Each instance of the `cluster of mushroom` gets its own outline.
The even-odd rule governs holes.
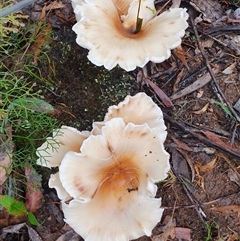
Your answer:
[[[50,176],[49,186],[56,189],[58,196],[61,200],[65,221],[79,234],[87,241],[125,241],[138,238],[143,235],[151,235],[152,230],[162,217],[161,198],[155,198],[157,188],[155,182],[165,179],[169,170],[169,154],[165,151],[163,143],[167,134],[161,109],[144,93],[139,93],[134,96],[127,96],[121,104],[109,107],[103,122],[94,122],[92,132],[81,132],[71,127],[63,126],[59,129],[54,131],[53,137],[48,137],[45,143],[37,149],[38,164],[49,168],[58,167],[60,171]]]
[[[181,43],[181,39],[184,35],[188,25],[187,21],[188,15],[185,9],[173,6],[169,9],[161,14],[157,12],[154,4],[154,0],[72,0],[72,5],[76,16],[77,22],[73,27],[73,31],[77,34],[76,42],[81,46],[89,50],[88,58],[94,64],[98,66],[103,66],[107,69],[111,69],[118,65],[127,71],[135,70],[136,66],[143,67],[150,61],[155,63],[159,63],[170,57],[170,50],[178,47]]]

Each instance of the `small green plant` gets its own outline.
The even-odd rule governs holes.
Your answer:
[[[214,229],[218,229],[218,225],[217,223],[213,221],[213,222],[210,223],[206,222],[207,232],[207,238],[206,236],[205,241],[211,241],[213,237],[212,238],[213,232],[212,234],[213,230]]]
[[[220,107],[224,112],[232,118],[235,119],[235,118],[232,114],[228,107],[221,103],[221,102],[213,100],[211,100],[211,103],[216,105]]]
[[[6,209],[9,214],[17,216],[24,216],[26,215],[28,217],[28,221],[33,225],[38,226],[39,224],[35,216],[32,212],[28,212],[23,202],[17,200],[12,197],[5,195],[1,195],[0,198],[0,205]]]
[[[174,116],[176,116],[176,118],[187,105],[189,103],[186,101],[179,107],[181,108],[179,108],[174,112]]]
[[[16,150],[12,154],[12,168],[14,172],[24,167],[25,163],[29,161],[34,167],[36,159],[36,148],[45,140],[46,136],[51,135],[53,129],[54,129],[58,126],[58,122],[49,113],[53,113],[53,107],[42,99],[42,97],[38,92],[34,92],[34,84],[25,80],[25,79],[21,77],[19,78],[12,73],[4,72],[0,72],[1,81],[0,84],[0,118],[0,134],[5,140],[9,139],[10,134]],[[8,133],[6,126],[11,126],[11,134]]]
[[[26,163],[29,163],[33,168],[37,169],[36,160],[36,148],[40,146],[45,140],[47,136],[51,135],[53,130],[59,126],[58,122],[53,116],[53,107],[43,99],[42,93],[49,88],[51,81],[47,82],[41,76],[40,72],[36,63],[33,63],[34,58],[38,58],[38,62],[43,61],[48,62],[47,56],[46,52],[35,55],[34,49],[31,49],[32,44],[35,43],[39,31],[38,27],[44,26],[44,24],[30,23],[27,16],[15,13],[0,19],[0,56],[1,60],[0,67],[0,146],[4,151],[7,150],[3,155],[4,157],[8,156],[11,162],[4,166],[0,166],[0,172],[5,177],[1,180],[0,174],[0,181],[3,186],[3,194],[8,194],[0,197],[0,205],[4,207],[11,215],[27,215],[30,223],[34,225],[39,225],[33,213],[27,211],[24,202],[25,194],[23,190],[29,191],[24,170]],[[0,10],[9,5],[4,0],[0,7]],[[18,201],[19,197],[21,201]]]

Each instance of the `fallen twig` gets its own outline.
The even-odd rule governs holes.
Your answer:
[[[230,198],[236,196],[238,196],[240,193],[240,192],[236,192],[238,193],[234,193],[224,196],[220,197],[214,200],[207,202],[206,202],[199,204],[195,205],[197,204],[190,205],[178,206],[168,207],[170,206],[164,206],[161,208],[165,208],[163,209],[167,210],[186,208],[194,208],[194,207],[199,205],[204,206],[211,205],[217,202],[219,202],[225,199]]]
[[[196,26],[194,23],[193,19],[190,16],[190,21],[194,31],[197,41],[198,46],[200,51],[202,55],[208,70],[214,84],[219,94],[218,97],[218,98],[222,103],[224,99],[224,101],[227,105],[229,109],[234,116],[238,122],[240,122],[240,118],[236,112],[226,98],[216,80],[215,74],[214,73],[204,52],[203,48],[200,42],[200,40]]]
[[[206,228],[206,223],[204,219],[205,218],[205,214],[202,210],[201,206],[200,205],[191,195],[184,183],[184,179],[181,175],[177,174],[174,170],[172,170],[174,174],[177,178],[178,180],[181,184],[186,195],[193,205],[193,207],[197,213],[201,221],[205,226]]]
[[[209,73],[208,73],[204,75],[190,85],[188,86],[184,89],[179,91],[171,96],[170,97],[171,100],[174,100],[187,95],[201,88],[207,84],[211,81],[211,77]],[[216,72],[218,72],[218,69],[216,69]]]
[[[146,66],[142,68],[145,83],[147,83],[154,91],[157,95],[162,101],[166,107],[172,107],[174,106],[172,102],[168,96],[154,83],[149,79]]]
[[[232,32],[236,31],[239,32],[240,30],[240,25],[226,25],[222,26],[209,28],[204,31],[205,34],[213,34],[213,32],[216,36],[216,34],[220,34],[221,36],[226,34],[226,32]]]
[[[199,69],[185,78],[181,80],[180,84],[179,82],[179,87],[183,87],[187,85],[189,81],[190,82],[191,82],[193,78],[201,73],[208,68],[205,66],[203,66],[203,67]],[[225,55],[224,57],[211,61],[211,64],[216,64],[221,62],[227,59],[227,58]]]
[[[164,113],[164,118],[172,124],[176,126],[182,130],[196,138],[206,144],[210,146],[212,146],[218,149],[219,150],[223,151],[228,154],[229,154],[234,157],[235,157],[239,158],[236,160],[240,161],[240,152],[238,152],[231,150],[230,149],[220,145],[215,142],[212,141],[206,138],[201,135],[194,132],[192,127],[192,130],[190,130],[184,123],[180,122],[179,122],[175,120],[171,117]]]

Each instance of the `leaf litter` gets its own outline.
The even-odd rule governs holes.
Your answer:
[[[238,47],[231,47],[237,40],[237,25],[234,31],[224,31],[227,21],[227,17],[223,11],[224,5],[221,1],[202,1],[200,5],[198,1],[190,1],[190,5],[194,8],[199,18],[196,22],[200,39],[203,44],[206,56],[202,57],[194,38],[192,26],[189,27],[189,37],[185,37],[182,47],[176,59],[172,58],[157,66],[150,71],[158,71],[150,74],[147,82],[151,89],[144,83],[141,90],[148,92],[159,103],[164,104],[167,108],[163,107],[164,113],[178,110],[178,101],[185,101],[186,105],[174,117],[178,122],[183,121],[186,125],[186,130],[190,130],[194,133],[201,133],[193,137],[182,129],[177,128],[173,123],[167,121],[169,136],[166,143],[172,154],[172,163],[174,171],[181,177],[181,181],[175,178],[170,187],[159,184],[159,192],[163,199],[163,206],[167,207],[164,213],[165,217],[170,216],[172,221],[159,223],[166,226],[163,233],[158,225],[154,230],[153,235],[150,239],[145,237],[139,240],[151,240],[159,238],[163,234],[165,239],[171,237],[177,240],[205,240],[206,234],[204,225],[199,223],[199,219],[196,215],[196,206],[207,214],[206,218],[212,216],[218,220],[218,237],[226,237],[227,241],[237,240],[230,229],[239,233],[239,188],[237,183],[236,172],[239,161],[226,150],[239,151],[239,127],[236,131],[236,138],[232,147],[228,137],[215,133],[216,127],[232,134],[232,123],[234,119],[230,109],[226,109],[226,105],[219,99],[219,94],[213,87],[212,78],[210,74],[204,70],[196,72],[206,65],[204,57],[208,58],[216,76],[220,87],[228,99],[231,106],[239,99],[239,86],[237,76],[239,72],[238,65],[234,66],[228,63],[236,63]],[[75,238],[75,233],[70,230],[64,229],[59,202],[55,195],[44,184],[43,188],[51,195],[44,194],[44,200],[37,211],[40,218],[43,213],[45,224],[35,229],[44,240],[70,240]],[[51,26],[55,26],[60,29],[58,34],[60,42],[66,38],[60,36],[62,23],[72,25],[71,13],[63,12],[69,7],[69,2],[61,1],[55,9],[54,5],[58,3],[54,1],[47,4],[47,10],[42,7],[42,12],[47,11],[46,17],[51,17]],[[55,62],[56,70],[55,77],[62,80],[59,92],[66,91],[70,96],[71,87],[79,90],[79,81],[74,81],[75,76],[63,72],[61,58],[52,55],[49,60]],[[62,94],[58,97],[58,102],[70,107],[72,114],[82,121],[81,103],[76,100],[72,101]],[[39,24],[40,36],[36,43],[36,47],[30,48],[35,57],[35,64],[39,55],[44,49],[45,43],[50,44],[43,36],[53,30],[50,26],[44,33],[42,24]],[[79,66],[72,62],[72,53],[67,60],[71,67],[71,72],[79,71]],[[229,169],[229,164],[218,152],[223,152],[231,162],[233,168]],[[69,124],[70,116],[64,117],[64,113],[60,116],[65,124]],[[55,103],[56,95],[49,95],[48,99],[51,103]],[[226,148],[223,150],[211,145],[213,142]],[[190,193],[185,194],[183,186],[188,186]],[[80,55],[79,48],[71,43],[75,51]],[[227,77],[232,78],[232,82],[221,81]],[[202,177],[201,184],[204,190],[196,185]],[[197,202],[190,203],[188,195]],[[88,88],[88,96],[91,96],[92,89]],[[69,36],[70,31],[64,32],[64,36]],[[218,240],[216,234],[211,240]],[[56,52],[61,52],[59,45]],[[76,106],[77,112],[71,107]],[[232,45],[226,45],[230,40]],[[90,105],[95,104],[90,99]],[[54,14],[59,16],[54,19]],[[26,228],[25,223],[21,228]],[[172,88],[172,82],[176,85]],[[76,97],[80,93],[75,92]],[[76,240],[82,239],[76,236]],[[185,207],[191,205],[190,209]],[[75,35],[72,42],[75,42]],[[233,218],[233,213],[237,218]],[[86,63],[86,54],[84,58]],[[38,240],[36,236],[34,240]]]

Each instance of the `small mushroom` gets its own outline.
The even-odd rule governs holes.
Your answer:
[[[84,140],[88,137],[90,133],[86,131],[84,132],[80,132],[76,129],[71,127],[66,126],[62,126],[61,128],[53,131],[53,137],[48,137],[44,143],[37,149],[36,153],[38,157],[37,164],[43,166],[50,168],[53,167],[58,167],[61,163],[64,156],[68,151],[80,152],[80,148]],[[68,193],[62,186],[61,182],[59,179],[59,173],[57,172],[56,174],[52,174],[49,180],[49,188],[55,188],[57,192],[58,197],[62,200],[66,201],[71,199],[71,197]]]
[[[89,241],[98,241],[102,240],[107,241],[135,239],[145,234],[149,236],[153,228],[160,220],[163,211],[160,207],[161,199],[154,199],[157,188],[154,182],[165,179],[170,168],[169,161],[169,154],[164,150],[163,143],[157,136],[158,129],[150,128],[146,123],[141,125],[135,125],[132,123],[125,124],[122,118],[117,117],[111,119],[105,123],[101,130],[101,134],[97,135],[90,135],[83,143],[79,152],[69,151],[64,157],[59,167],[59,178],[64,188],[73,199],[69,204],[62,203],[65,220],[71,227],[85,239]]]
[[[107,69],[111,69],[118,65],[127,71],[134,70],[137,66],[144,67],[150,60],[158,64],[171,56],[171,49],[178,47],[181,43],[181,38],[185,35],[185,30],[188,26],[187,22],[188,16],[186,9],[178,8],[171,8],[159,15],[156,12],[153,0],[142,0],[139,5],[139,0],[115,0],[111,1],[107,0],[90,0],[82,1],[73,0],[73,8],[78,22],[73,26],[73,30],[77,35],[77,43],[81,46],[89,50],[88,58],[94,64],[98,66],[103,66]]]
[[[136,125],[141,125],[145,123],[151,128],[156,128],[159,130],[158,135],[162,142],[164,142],[167,134],[166,129],[163,118],[163,114],[161,110],[153,101],[150,97],[143,92],[141,92],[133,96],[128,96],[121,102],[117,105],[110,106],[106,115],[103,122],[93,122],[93,129],[92,133],[95,134],[99,133],[101,129],[105,122],[115,117],[122,117],[125,123],[125,124],[132,123]]]
[[[50,168],[53,167],[58,167],[60,164],[64,156],[68,151],[72,151],[79,152],[82,144],[84,140],[88,137],[90,133],[86,132],[88,131],[81,132],[76,129],[72,127],[67,126],[63,126],[59,129],[57,129],[53,131],[53,135],[52,137],[48,137],[44,143],[38,148],[37,149],[36,153],[39,158],[37,160],[37,164],[43,166]]]

